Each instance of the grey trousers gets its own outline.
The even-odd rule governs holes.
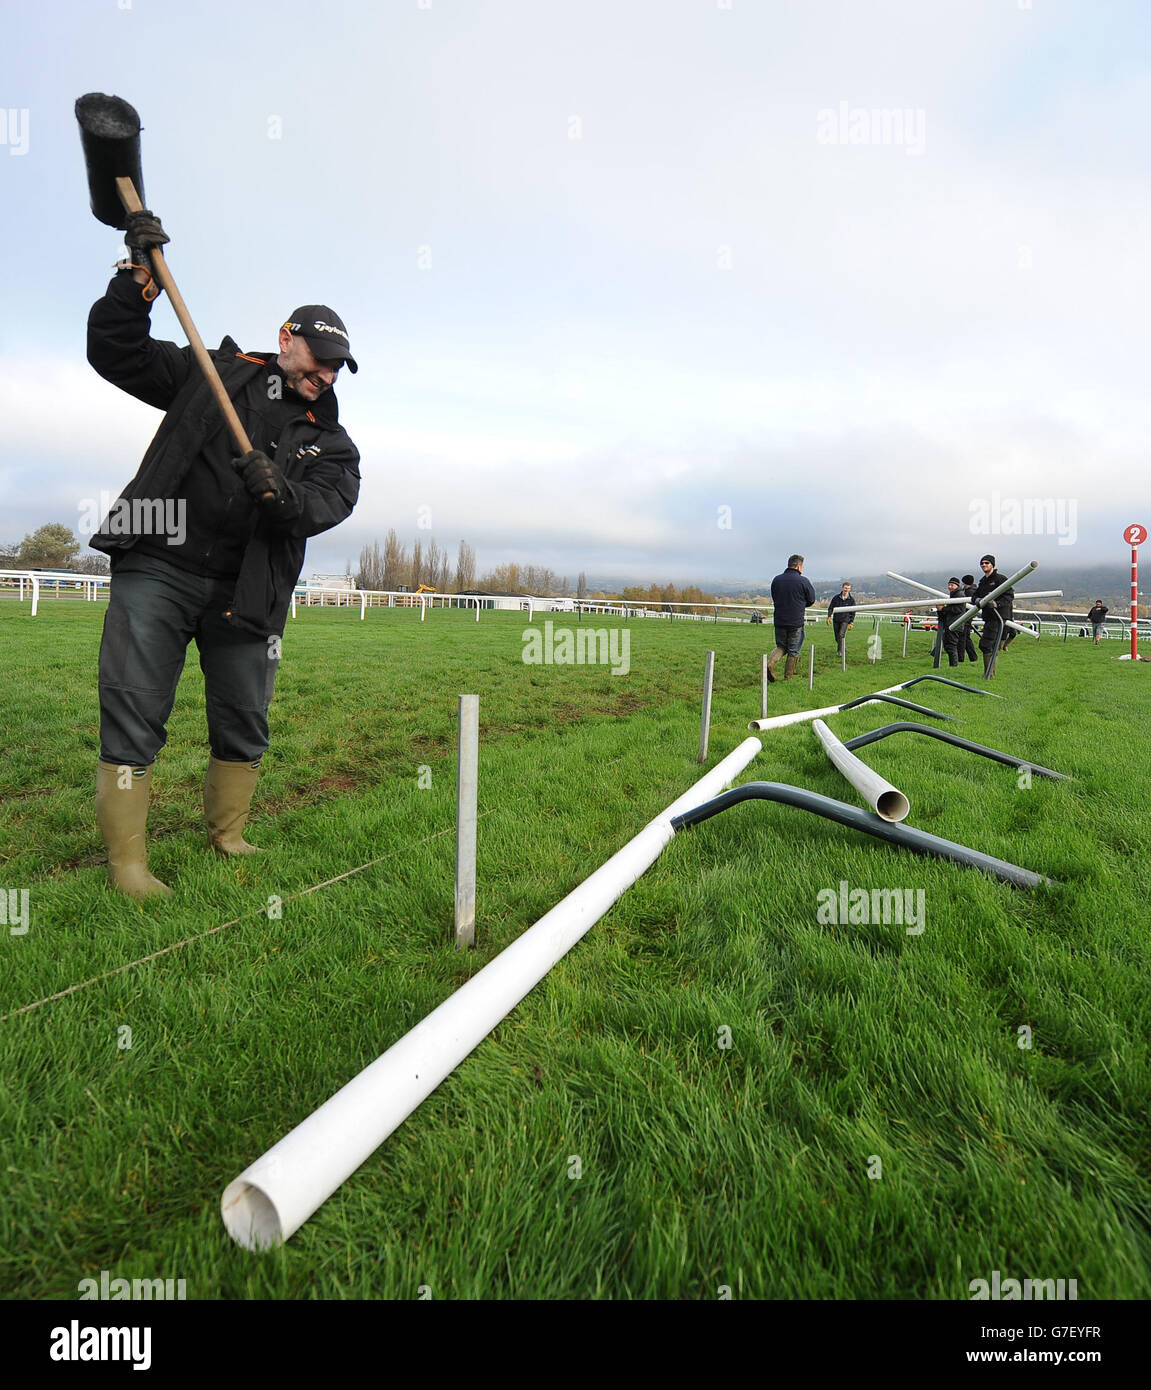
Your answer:
[[[205,680],[206,710],[210,750],[217,759],[257,763],[268,747],[267,715],[279,662],[280,639],[254,637],[232,628],[222,616],[232,599],[234,581],[197,576],[154,557],[130,552],[115,560],[99,658],[100,758],[108,763],[149,766],[166,742],[166,730],[189,643],[195,639]]]
[[[780,648],[789,656],[798,656],[803,646],[805,631],[804,625],[794,626],[783,626],[779,624],[774,624],[774,633],[776,646]]]

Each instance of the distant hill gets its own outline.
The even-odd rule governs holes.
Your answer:
[[[1038,607],[1084,612],[1099,597],[1112,612],[1130,610],[1130,571],[1127,565],[1105,565],[1074,568],[1042,565],[1022,587],[1039,590],[1063,589],[1063,597],[1035,600]],[[852,574],[827,579],[810,576],[818,601],[823,602],[839,591],[843,578],[851,578],[856,598],[874,601],[909,599],[917,596],[916,590],[883,574],[858,575]],[[673,582],[679,589],[690,583],[722,600],[733,601],[758,598],[769,601],[770,579],[740,580],[686,580],[654,574],[648,582]],[[916,570],[907,576],[943,591],[948,580],[955,570]],[[600,576],[589,576],[588,589],[616,593],[639,582],[635,579],[611,579]]]

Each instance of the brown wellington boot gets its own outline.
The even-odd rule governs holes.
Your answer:
[[[776,679],[775,672],[775,667],[780,659],[784,654],[784,649],[776,646],[768,657],[767,668],[767,675],[769,683],[774,683]]]
[[[132,768],[100,761],[98,763],[96,805],[99,826],[108,854],[110,885],[135,899],[170,894],[172,890],[148,871],[146,860],[146,826],[150,800],[152,768]]]
[[[786,661],[784,679],[789,681],[794,675],[797,668],[799,659],[798,655],[788,655]]]
[[[222,761],[210,756],[204,787],[204,809],[210,844],[219,853],[226,856],[261,853],[259,847],[247,843],[242,837],[259,772],[258,763]]]

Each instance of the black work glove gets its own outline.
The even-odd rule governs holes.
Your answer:
[[[261,451],[253,451],[232,461],[232,466],[241,477],[245,487],[253,499],[259,502],[273,502],[282,499],[286,493],[286,484],[282,473],[273,461]]]
[[[170,239],[164,230],[159,219],[149,210],[143,209],[139,211],[127,213],[126,220],[125,242],[132,254],[133,262],[151,270],[150,250],[168,244]]]

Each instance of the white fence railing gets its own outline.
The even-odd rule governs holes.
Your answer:
[[[18,588],[19,600],[23,601],[27,595],[31,597],[31,616],[37,615],[41,592],[52,594],[57,598],[64,596],[79,597],[91,602],[107,596],[111,576],[80,574],[68,571],[0,569],[0,583],[7,582],[3,587]]]
[[[428,609],[454,607],[474,611],[478,623],[481,610],[524,612],[531,621],[537,613],[564,613],[580,621],[585,616],[614,616],[625,620],[647,619],[723,623],[749,623],[752,613],[760,613],[765,626],[772,623],[770,606],[751,603],[705,603],[685,601],[573,599],[528,595],[516,596],[377,590],[298,584],[293,591],[291,611],[294,618],[298,606],[359,607],[362,621],[369,607],[420,607],[422,622]],[[31,616],[36,616],[42,594],[83,599],[90,602],[108,598],[112,576],[50,570],[0,569],[0,588],[17,588],[20,601],[31,598]],[[1066,636],[1092,635],[1091,625],[1083,615],[1016,608],[1015,618],[1043,634]],[[1130,640],[1130,618],[1110,614],[1102,632],[1107,639]],[[883,614],[861,611],[859,618],[904,625],[905,614],[898,611]],[[827,610],[820,608],[806,612],[805,626],[824,624]],[[1151,640],[1151,619],[1138,620],[1138,640]]]

